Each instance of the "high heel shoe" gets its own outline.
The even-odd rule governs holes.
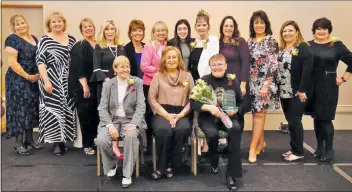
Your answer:
[[[267,145],[265,141],[264,141],[263,145],[261,149],[258,148],[256,152],[256,155],[258,155],[262,152],[264,152]]]
[[[25,148],[28,149],[28,146],[31,146],[32,149],[41,149],[44,147],[36,143],[32,142],[25,141],[24,144]]]
[[[237,189],[236,181],[235,178],[231,177],[227,177],[227,186],[230,191],[236,191]]]
[[[257,159],[257,158],[256,154],[252,155],[251,156],[251,152],[249,152],[248,162],[249,161],[251,163],[256,163]]]
[[[14,147],[15,151],[17,154],[18,155],[30,155],[29,151],[23,146],[18,147],[20,148]]]

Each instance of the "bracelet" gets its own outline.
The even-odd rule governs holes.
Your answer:
[[[341,78],[343,82],[348,82],[343,78],[345,77],[341,77]]]

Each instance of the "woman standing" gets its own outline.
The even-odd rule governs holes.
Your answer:
[[[144,23],[140,20],[132,20],[130,23],[128,32],[128,36],[131,41],[127,44],[126,44],[124,48],[125,48],[126,55],[129,60],[131,63],[131,75],[141,78],[143,77],[143,73],[140,68],[143,49],[145,44],[145,43],[141,41],[144,39],[145,33],[145,27]]]
[[[251,110],[253,114],[253,121],[252,136],[248,160],[252,163],[256,162],[256,157],[266,146],[264,138],[264,128],[266,115],[266,111],[271,110],[276,110],[280,108],[279,96],[277,93],[278,89],[273,79],[278,67],[277,55],[278,51],[278,45],[276,40],[271,36],[272,34],[271,25],[266,13],[260,10],[253,13],[253,14],[250,20],[250,37],[247,42],[250,50],[250,88]]]
[[[290,143],[291,149],[282,155],[286,161],[293,161],[305,158],[304,157],[303,140],[304,129],[303,131],[302,118],[306,104],[307,98],[310,98],[313,87],[311,76],[314,61],[312,52],[309,47],[309,45],[305,42],[298,25],[295,21],[286,21],[282,26],[280,30],[280,49],[278,59],[278,83],[281,103],[288,125],[290,136]]]
[[[181,54],[182,57],[185,64],[186,69],[188,69],[189,60],[191,49],[190,45],[193,40],[195,39],[191,38],[191,30],[189,22],[185,19],[182,19],[176,22],[174,33],[174,38],[173,38],[167,42],[167,46],[172,46],[176,47],[180,50]]]
[[[219,53],[219,41],[217,37],[209,34],[210,26],[210,19],[209,14],[202,10],[197,13],[195,28],[199,36],[196,38],[194,42],[191,43],[192,52],[191,52],[189,64],[188,68],[192,75],[195,81],[205,75],[210,74],[209,59],[214,55]]]
[[[143,90],[146,98],[148,98],[149,88],[152,80],[155,74],[159,68],[160,59],[161,59],[162,52],[165,48],[168,38],[168,29],[166,24],[162,21],[157,21],[154,25],[151,32],[151,42],[145,45],[142,53],[141,64],[140,68],[143,73]],[[151,127],[151,119],[153,115],[147,100],[146,101],[146,109],[145,118],[148,127]],[[148,129],[147,136],[148,142],[152,142],[152,129]]]
[[[194,84],[191,74],[186,71],[180,52],[177,48],[169,46],[163,51],[160,66],[160,70],[154,77],[150,85],[149,96],[148,100],[152,109],[154,114],[153,119],[153,126],[152,126],[155,136],[158,160],[156,169],[152,175],[152,179],[159,179],[165,176],[169,178],[173,176],[173,169],[176,169],[180,165],[182,157],[182,148],[186,142],[192,130],[191,121],[189,117],[190,111],[189,97],[190,91],[193,88]]]
[[[97,82],[97,101],[99,106],[100,100],[103,83],[109,80],[115,76],[113,71],[112,64],[115,58],[121,55],[125,55],[125,51],[123,46],[119,42],[119,32],[116,26],[114,21],[108,20],[102,25],[94,51],[93,60],[93,74],[90,80],[92,82]]]
[[[220,25],[220,39],[219,41],[220,45],[220,49],[219,53],[225,56],[227,64],[227,73],[236,74],[237,80],[239,81],[242,94],[243,98],[242,105],[243,109],[243,113],[239,117],[239,122],[241,126],[242,132],[244,128],[244,114],[250,110],[249,86],[248,84],[249,70],[250,66],[249,59],[249,50],[248,45],[244,38],[241,37],[236,20],[231,16],[226,16],[222,21]]]
[[[48,15],[45,23],[48,34],[43,36],[39,43],[36,58],[36,62],[38,66],[41,77],[40,82],[40,103],[39,108],[40,112],[39,119],[39,142],[54,143],[53,150],[54,155],[63,155],[67,150],[64,143],[68,141],[73,141],[76,136],[76,117],[74,109],[74,100],[68,96],[68,77],[69,65],[71,61],[70,53],[75,42],[76,41],[74,37],[65,33],[67,24],[64,16],[59,12],[53,12]]]
[[[323,162],[334,160],[333,140],[334,134],[334,127],[332,122],[335,118],[336,109],[338,101],[339,86],[345,83],[352,75],[352,54],[341,41],[335,38],[329,38],[333,28],[330,20],[326,18],[320,18],[313,23],[312,32],[315,40],[309,41],[314,57],[313,82],[314,80],[314,92],[312,100],[313,110],[314,126],[317,142],[317,148],[314,154],[314,157],[318,158]],[[337,77],[336,71],[340,60],[344,62],[348,67],[342,77]]]
[[[36,37],[30,34],[29,29],[29,25],[25,18],[21,15],[15,15],[11,17],[10,22],[11,28],[14,33],[7,37],[5,41],[5,50],[8,55],[8,60],[9,68],[6,74],[5,80],[6,94],[6,107],[7,111],[6,116],[6,133],[7,138],[16,137],[15,149],[18,155],[29,155],[27,148],[28,145],[35,149],[39,149],[43,147],[33,142],[33,128],[38,126],[39,106],[38,100],[39,94],[38,84],[37,82],[40,77],[35,62],[35,53],[37,49],[37,43],[38,41]],[[25,142],[23,142],[23,135],[25,132]]]
[[[94,48],[96,45],[94,34],[95,36],[95,28],[94,24],[92,20],[88,18],[85,18],[81,20],[79,27],[80,31],[84,38],[83,40],[77,42],[72,49],[71,56],[71,61],[69,79],[69,93],[73,94],[75,98],[75,102],[83,138],[83,142],[84,154],[91,155],[95,154],[94,145],[94,139],[97,134],[98,118],[96,94],[96,83],[92,82],[89,82],[93,72],[93,56]]]

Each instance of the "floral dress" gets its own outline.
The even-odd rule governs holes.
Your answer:
[[[266,79],[270,77],[274,77],[278,67],[278,44],[276,40],[271,36],[266,36],[264,39],[258,42],[250,38],[247,41],[250,51],[250,79],[249,83],[250,87],[251,109],[252,113],[263,112],[270,110],[276,110],[280,108],[280,103],[278,91],[278,88],[275,82],[275,77],[269,87],[269,92],[268,96],[264,98],[260,97],[260,92],[264,85]]]

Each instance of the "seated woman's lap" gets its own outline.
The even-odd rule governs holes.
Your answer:
[[[181,119],[177,121],[176,126],[175,128],[171,128],[171,126],[168,120],[161,116],[157,114],[156,114],[153,116],[152,127],[155,136],[172,136],[179,133],[182,134],[186,133],[190,135],[191,131],[192,128],[190,119],[187,117]]]

